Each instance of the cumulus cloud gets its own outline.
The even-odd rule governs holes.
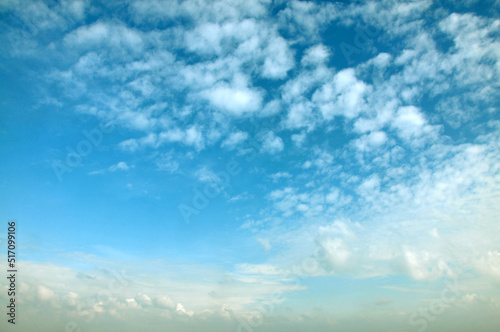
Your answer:
[[[135,302],[143,307],[152,306],[153,303],[151,298],[147,295],[142,293],[140,293],[134,298]]]
[[[179,314],[189,316],[193,316],[194,312],[192,311],[187,311],[184,306],[180,303],[178,303],[176,307],[176,312]]]
[[[229,134],[229,137],[222,142],[221,147],[228,148],[226,149],[232,150],[236,148],[239,145],[248,139],[248,133],[240,131]]]
[[[201,182],[218,182],[221,180],[220,179],[216,173],[204,165],[203,167],[199,168],[194,174],[197,179]]]
[[[108,172],[113,173],[119,171],[128,171],[129,169],[134,167],[135,166],[130,166],[125,162],[122,161],[108,167],[108,168],[96,171],[89,172],[89,175],[103,174]]]
[[[192,125],[184,130],[178,128],[174,128],[156,133],[151,133],[138,139],[132,138],[133,139],[128,139],[119,143],[119,147],[123,150],[133,152],[147,147],[154,148],[158,148],[166,143],[177,142],[181,143],[187,146],[191,146],[198,150],[202,150],[205,146],[205,140],[200,127],[196,125]]]
[[[162,308],[172,309],[175,308],[175,304],[173,300],[168,296],[164,295],[159,295],[161,296],[157,296],[154,300],[155,305]]]
[[[37,289],[37,294],[38,298],[42,301],[48,301],[54,298],[55,294],[52,290],[47,287],[43,286],[44,285],[39,285]]]
[[[428,124],[427,121],[419,109],[413,106],[407,106],[403,107],[400,107],[397,112],[394,119],[391,124],[397,131],[399,136],[404,140],[412,142],[416,144],[420,143],[423,139],[428,138],[433,139],[436,135],[437,127]]]
[[[117,49],[121,48],[125,48],[131,51],[137,52],[141,50],[143,46],[143,41],[140,32],[122,25],[116,25],[111,23],[101,22],[97,22],[89,26],[84,26],[77,29],[66,36],[65,41],[69,47],[79,47],[85,49],[91,49],[99,46],[102,47],[105,43]]]
[[[348,118],[354,118],[366,107],[364,99],[365,95],[370,89],[368,85],[356,78],[354,70],[350,68],[341,71],[335,75],[332,81],[324,85],[313,94],[313,101],[317,103],[320,110],[323,116],[326,120],[330,120],[337,115],[342,115]]]
[[[286,77],[288,71],[293,68],[294,64],[294,59],[292,54],[285,39],[281,37],[277,37],[270,40],[268,45],[264,52],[268,54],[265,59],[263,64],[262,73],[263,77],[277,79],[281,79]]]
[[[301,60],[302,65],[316,65],[323,64],[328,61],[329,57],[331,56],[330,51],[326,46],[322,44],[319,44],[314,46],[307,49],[304,55]]]
[[[272,246],[270,242],[270,239],[264,238],[257,238],[257,240],[262,246],[265,250],[269,250],[273,247]]]
[[[361,151],[369,151],[369,150],[378,148],[382,146],[387,142],[388,138],[386,133],[382,131],[376,131],[374,132],[369,133],[371,134],[364,135],[358,139],[354,141],[354,143],[357,149]]]
[[[287,116],[285,120],[285,126],[290,129],[296,129],[305,127],[310,130],[314,128],[316,124],[316,119],[315,115],[313,111],[313,107],[312,103],[308,102],[299,102],[290,106]]]
[[[275,154],[282,151],[284,148],[284,144],[282,139],[273,132],[271,131],[270,131],[263,135],[262,150],[264,152],[271,154]]]
[[[261,93],[246,87],[232,87],[226,84],[221,84],[205,91],[202,94],[213,106],[231,115],[238,116],[244,115],[245,113],[254,112],[260,108],[262,101]]]

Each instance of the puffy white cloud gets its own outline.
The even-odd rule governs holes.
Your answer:
[[[421,111],[416,106],[406,106],[398,108],[394,118],[391,123],[391,126],[395,128],[398,134],[401,138],[418,146],[425,138],[433,139],[437,136],[438,127],[430,125],[428,123]]]
[[[498,137],[489,134],[479,145],[464,145],[457,147],[442,145],[432,147],[421,153],[417,165],[402,165],[399,171],[367,175],[363,177],[347,176],[345,181],[341,181],[340,189],[320,185],[312,186],[308,193],[292,187],[272,190],[268,196],[274,207],[276,214],[298,223],[307,220],[299,230],[286,230],[281,227],[275,230],[258,232],[258,236],[272,238],[275,247],[282,243],[288,243],[290,259],[294,259],[304,251],[303,257],[314,254],[318,265],[312,275],[325,274],[343,274],[367,277],[376,275],[399,274],[407,275],[416,280],[434,280],[444,277],[457,277],[464,271],[473,271],[480,278],[498,280],[498,255],[491,232],[496,228],[497,208],[487,208],[498,196],[498,180],[490,171],[497,168],[496,144]],[[346,213],[361,224],[342,221],[330,222]],[[356,190],[357,195],[343,203],[343,192],[347,187],[349,191]],[[310,162],[308,173],[309,179],[314,164]],[[331,163],[325,156],[321,164],[327,165]],[[464,243],[473,239],[465,248]]]
[[[74,292],[70,292],[64,296],[65,299],[68,305],[73,307],[78,305],[79,302],[81,298],[80,295]]]
[[[127,308],[138,309],[140,308],[139,304],[137,302],[134,298],[127,298],[129,299],[125,299],[125,303]]]
[[[306,137],[306,133],[304,132],[302,132],[298,134],[292,134],[291,137],[292,141],[296,144],[295,145],[299,147],[302,146],[305,142]]]
[[[458,72],[457,79],[460,84],[465,84],[491,82],[498,87],[498,80],[500,73],[500,52],[498,51],[500,42],[491,37],[499,31],[499,20],[485,18],[468,13],[463,14],[453,13],[441,21],[439,24],[440,29],[450,35],[454,41],[454,51],[449,60]]]
[[[180,303],[178,303],[176,307],[176,311],[177,313],[182,315],[193,316],[194,312],[192,311],[187,311],[184,306]]]
[[[239,145],[248,139],[248,133],[242,131],[238,131],[230,134],[228,138],[224,140],[221,144],[221,147],[228,148],[226,149],[232,150],[236,148]]]
[[[206,166],[202,166],[204,167],[200,167],[196,172],[195,170],[194,176],[201,182],[214,183],[218,183],[222,181],[221,179],[216,173]]]
[[[364,98],[369,91],[370,87],[356,78],[354,69],[350,68],[341,71],[335,75],[332,81],[324,85],[314,93],[312,100],[317,104],[323,116],[326,120],[330,120],[337,115],[341,115],[350,118],[356,117],[366,106]]]
[[[266,251],[271,249],[272,247],[271,242],[270,244],[270,239],[266,238],[257,238],[257,240],[262,246]],[[259,273],[261,273],[260,271]]]
[[[106,169],[104,169],[96,171],[89,172],[89,175],[103,174],[107,172],[109,172],[113,173],[117,171],[128,171],[129,169],[134,167],[135,166],[130,166],[125,162],[121,161],[116,164],[112,165]]]
[[[89,26],[84,26],[80,27],[66,36],[65,41],[69,47],[80,47],[86,49],[91,49],[96,47],[111,46],[117,49],[120,48],[125,48],[131,52],[141,52],[143,45],[143,39],[140,32],[126,26],[103,22],[97,22]]]
[[[319,66],[311,70],[305,70],[300,72],[297,76],[293,78],[288,80],[282,87],[282,99],[287,103],[291,103],[296,100],[300,100],[306,97],[307,94],[315,88],[322,84],[323,84],[333,76],[333,71],[323,66]]]
[[[264,152],[271,154],[275,154],[282,151],[284,148],[284,144],[282,139],[278,136],[276,136],[274,132],[270,131],[263,135],[262,150]]]
[[[264,51],[267,54],[262,68],[262,76],[266,78],[279,79],[285,78],[287,76],[287,72],[293,68],[294,64],[294,58],[292,53],[288,46],[286,40],[281,37],[275,37],[270,39],[268,45]]]
[[[165,295],[160,295],[154,298],[154,304],[159,307],[164,308],[172,309],[176,307],[175,303],[169,296]]]
[[[141,22],[145,20],[164,21],[169,21],[177,19],[185,19],[195,21],[207,21],[212,20],[216,21],[237,20],[241,20],[245,18],[258,18],[267,15],[269,2],[265,0],[255,0],[245,1],[241,0],[231,1],[224,0],[207,2],[208,1],[183,1],[159,0],[149,1],[139,0],[132,3],[130,9],[130,13],[137,21]]]
[[[298,102],[293,104],[289,107],[287,116],[283,124],[289,129],[296,129],[305,127],[310,130],[314,128],[316,124],[316,117],[313,111],[313,103],[305,101],[303,102]]]
[[[330,238],[328,237],[323,239],[317,240],[319,245],[325,252],[328,258],[329,267],[335,271],[343,271],[347,268],[349,264],[352,264],[352,255],[348,247],[345,243],[341,238]]]
[[[281,28],[287,31],[292,35],[296,36],[301,42],[318,39],[318,32],[319,32],[326,28],[327,24],[339,14],[335,5],[331,3],[316,3],[309,1],[300,1],[294,0],[287,2],[287,7],[279,12],[278,18]]]
[[[354,123],[354,127],[353,129],[357,132],[364,133],[372,131],[378,131],[391,121],[394,117],[398,103],[398,101],[394,100],[389,100],[384,106],[379,109],[377,109],[376,116],[372,118],[359,117]]]
[[[423,250],[419,252],[412,251],[411,249],[405,247],[403,250],[403,256],[405,267],[409,275],[416,280],[431,280],[444,275],[443,272],[448,270],[448,267],[444,261],[438,259],[436,254]]]
[[[240,116],[249,113],[256,112],[261,107],[262,101],[262,96],[260,91],[246,87],[235,87],[222,83],[202,92],[202,96],[208,100],[214,107],[234,116]]]
[[[270,177],[275,183],[281,179],[287,179],[292,178],[292,175],[288,172],[276,172],[278,173],[271,174]]]
[[[302,65],[318,65],[323,64],[328,61],[329,57],[331,56],[330,51],[326,46],[322,44],[318,44],[306,50],[301,60]]]
[[[134,298],[135,302],[136,302],[143,307],[146,307],[154,305],[152,299],[146,294],[140,293]]]
[[[49,288],[42,285],[39,285],[37,289],[37,294],[38,298],[42,301],[48,301],[53,299],[55,295],[55,293]]]
[[[198,25],[191,31],[186,32],[185,39],[186,48],[191,51],[198,52],[202,54],[218,54],[227,53],[232,45],[233,40],[240,42],[246,41],[259,34],[259,28],[254,20],[248,19],[238,22],[227,22],[221,25],[216,23],[208,22]],[[225,49],[222,44],[228,45]]]
[[[259,116],[264,117],[266,117],[276,115],[280,113],[283,107],[281,100],[277,99],[274,99],[267,103],[259,114]]]
[[[197,125],[193,125],[187,128],[184,131],[178,128],[174,128],[158,133],[151,133],[139,139],[128,139],[118,144],[120,148],[126,151],[133,152],[143,148],[149,147],[156,148],[166,143],[179,142],[193,147],[197,150],[202,150],[205,146],[205,139],[200,129]]]
[[[129,167],[127,163],[122,161],[123,162],[118,162],[117,164],[110,166],[109,170],[112,172],[114,172],[118,170],[129,170],[130,167]]]
[[[354,140],[354,144],[358,150],[363,151],[367,151],[378,148],[385,144],[387,142],[388,138],[386,133],[382,131],[375,131],[363,136],[358,139]]]

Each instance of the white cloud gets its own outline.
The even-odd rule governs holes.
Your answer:
[[[291,34],[297,37],[301,42],[305,42],[318,39],[318,32],[326,28],[327,24],[338,15],[337,10],[335,5],[331,3],[316,3],[309,1],[300,1],[294,0],[287,2],[287,7],[279,12],[278,18],[281,28],[286,30]]]
[[[270,131],[263,135],[262,150],[264,152],[271,154],[275,154],[282,151],[284,148],[284,144],[281,138],[280,137],[275,135],[274,132]]]
[[[370,91],[370,87],[356,78],[354,70],[350,68],[341,71],[335,75],[332,81],[324,85],[313,94],[313,102],[317,103],[320,110],[323,116],[326,120],[331,120],[334,116],[339,115],[345,116],[347,118],[355,118],[366,106],[364,98],[366,94]]]
[[[291,138],[295,145],[299,147],[303,145],[305,141],[306,137],[306,133],[304,132],[300,132],[302,133],[296,134],[291,135]]]
[[[140,307],[139,305],[134,298],[127,298],[129,299],[125,299],[125,303],[127,308],[138,309],[140,309]]]
[[[279,114],[281,111],[283,106],[281,100],[277,99],[274,99],[267,103],[266,104],[262,109],[262,110],[259,114],[259,116],[265,117],[272,116]]]
[[[292,103],[298,100],[303,100],[310,91],[329,80],[330,80],[333,75],[333,71],[323,66],[319,66],[311,70],[304,70],[300,72],[297,76],[288,80],[281,88],[282,92],[282,100],[287,103]]]
[[[212,23],[206,23],[196,27],[194,31],[186,33],[186,44],[188,49],[192,51],[197,51],[201,53],[221,53],[222,50],[220,44],[223,34],[222,28],[218,24]]]
[[[264,51],[267,55],[264,61],[262,72],[262,76],[266,78],[278,79],[282,79],[287,76],[287,72],[293,68],[294,64],[294,58],[292,53],[288,46],[286,40],[281,37],[275,37],[270,39],[268,45]]]
[[[119,143],[119,146],[122,150],[132,152],[148,147],[153,148],[157,148],[166,143],[178,142],[188,146],[192,146],[199,151],[205,148],[205,139],[202,133],[202,129],[198,125],[193,125],[183,130],[179,128],[174,128],[157,133],[151,133],[139,139],[128,139]]]
[[[176,307],[175,303],[169,296],[165,295],[160,295],[156,297],[155,296],[154,303],[155,305],[161,308],[165,308],[172,309]]]
[[[77,306],[77,305],[81,298],[79,294],[72,292],[70,292],[64,296],[65,299],[68,305],[72,307]]]
[[[118,162],[117,164],[110,166],[109,170],[110,172],[114,172],[118,170],[129,170],[130,167],[126,164],[128,163],[121,161],[123,162]]]
[[[316,118],[313,112],[313,104],[309,102],[305,101],[303,102],[299,102],[292,104],[289,108],[287,116],[283,124],[289,129],[296,129],[305,127],[309,130],[312,130],[316,124]]]
[[[147,294],[139,293],[135,298],[134,300],[141,306],[144,307],[152,306],[153,304],[152,300]]]
[[[328,262],[331,266],[328,268],[332,268],[336,272],[343,272],[349,265],[353,263],[351,257],[352,255],[348,247],[345,243],[341,238],[329,238],[327,237],[318,241],[319,246],[324,250],[329,259]]]
[[[194,174],[197,179],[201,182],[218,182],[221,180],[220,179],[215,172],[208,168],[209,167],[204,166],[204,167],[199,168]]]
[[[253,19],[246,19],[239,22],[227,22],[220,25],[216,23],[208,22],[202,23],[198,25],[191,31],[186,32],[185,37],[185,43],[188,50],[197,52],[203,54],[224,54],[228,52],[232,46],[234,41],[239,42],[243,42],[250,39],[254,36],[258,35],[259,31],[259,27]],[[228,45],[225,48],[222,44]]]
[[[128,171],[129,169],[134,167],[135,166],[130,166],[125,162],[122,161],[108,167],[108,168],[96,171],[89,172],[89,175],[103,174],[107,172],[109,172],[113,173],[117,171]]]
[[[325,202],[324,195],[320,193],[300,192],[295,187],[285,187],[287,188],[274,190],[270,192],[268,196],[273,205],[274,208],[286,217],[290,217],[296,213],[303,216],[310,217],[316,217],[323,213],[325,208]]]
[[[386,133],[382,131],[375,131],[363,136],[359,138],[354,141],[354,144],[358,150],[363,151],[370,151],[370,150],[379,148],[387,142],[388,138]]]
[[[391,126],[395,128],[399,136],[403,139],[417,145],[421,144],[421,138],[426,138],[433,139],[437,134],[438,127],[427,124],[427,121],[421,111],[416,106],[405,106],[399,108],[394,118],[391,123]]]
[[[362,277],[393,274],[403,274],[420,281],[459,276],[464,271],[473,271],[480,278],[498,279],[500,256],[495,248],[496,236],[490,236],[495,227],[498,211],[493,202],[498,198],[498,180],[490,171],[497,168],[498,158],[495,154],[498,135],[487,135],[479,146],[466,144],[459,146],[436,145],[417,154],[419,162],[414,165],[401,165],[401,171],[373,173],[360,177],[347,174],[338,189],[314,184],[308,193],[292,187],[272,190],[268,196],[275,209],[275,215],[302,225],[297,231],[280,227],[274,230],[257,232],[259,237],[273,239],[274,247],[286,242],[291,261],[303,254],[304,259],[314,253],[318,266],[312,275],[331,274],[344,274]],[[342,202],[345,188],[356,190],[357,194],[351,203]],[[329,221],[346,213],[361,224]],[[482,241],[472,240],[470,246],[464,244],[470,238]],[[322,157],[323,162],[329,163],[328,158]],[[344,178],[342,174],[334,178]],[[318,182],[323,183],[323,175]],[[387,243],[386,238],[394,239]],[[310,178],[311,170],[306,172]],[[309,169],[314,166],[310,161]]]
[[[257,238],[257,240],[262,246],[266,251],[272,249],[272,246],[270,242],[270,239],[266,238]]]
[[[180,163],[175,160],[174,161],[172,156],[167,154],[165,154],[159,156],[156,161],[156,164],[158,168],[158,170],[162,171],[166,171],[170,173],[174,173],[178,171],[180,165],[178,164]]]
[[[186,145],[193,146],[198,150],[200,150],[204,148],[204,139],[202,134],[198,127],[195,125],[193,125],[186,130],[185,135],[184,142]]]
[[[177,313],[182,315],[193,316],[194,312],[192,311],[187,311],[184,306],[180,303],[178,303],[176,307],[176,311]]]
[[[231,203],[232,203],[240,201],[244,201],[253,198],[253,195],[252,195],[247,192],[244,192],[242,193],[232,197],[227,201]]]
[[[269,177],[275,182],[276,182],[282,179],[287,179],[292,178],[292,175],[288,172],[276,172],[278,173],[271,174]]]
[[[360,117],[355,121],[353,129],[357,132],[364,133],[371,131],[378,131],[388,123],[394,118],[394,113],[396,112],[396,108],[398,104],[398,100],[389,100],[381,107],[377,109],[376,115],[374,118],[370,118]]]
[[[42,285],[39,285],[37,289],[37,294],[38,298],[42,301],[48,301],[53,299],[55,295],[55,293],[50,289],[49,288]]]
[[[68,34],[65,38],[65,43],[70,47],[80,47],[86,49],[91,49],[96,47],[111,46],[117,51],[121,48],[125,48],[130,52],[141,52],[143,45],[143,38],[140,32],[122,25],[117,25],[105,22],[97,22],[89,26],[82,26]]]
[[[235,149],[236,147],[248,139],[248,133],[240,131],[238,131],[230,134],[228,138],[221,143],[221,147],[231,150]]]
[[[239,116],[257,111],[261,107],[262,101],[262,94],[257,90],[242,86],[238,87],[234,87],[227,84],[221,83],[210,89],[206,90],[201,95],[208,100],[214,107],[223,111],[230,115]]]
[[[326,46],[322,44],[318,44],[306,50],[301,60],[302,65],[318,65],[323,64],[328,61],[329,57],[331,56],[330,51]]]

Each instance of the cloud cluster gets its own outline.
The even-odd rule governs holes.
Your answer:
[[[183,168],[177,154],[190,160],[209,155],[246,155],[245,145],[253,144],[257,160],[247,178],[261,181],[253,188],[244,188],[228,200],[234,207],[252,197],[261,199],[243,219],[239,237],[252,237],[257,252],[265,252],[259,263],[236,262],[223,277],[206,283],[186,281],[186,276],[149,280],[114,294],[106,284],[106,272],[81,278],[82,271],[33,263],[34,278],[24,284],[27,306],[66,310],[68,320],[148,318],[150,314],[172,322],[173,330],[189,319],[201,325],[210,320],[212,330],[223,330],[249,313],[251,306],[270,299],[271,294],[297,291],[303,288],[290,284],[287,273],[298,259],[312,259],[314,268],[300,269],[301,277],[327,276],[365,278],[398,275],[423,283],[464,274],[483,283],[499,283],[499,157],[500,19],[472,10],[471,5],[445,1],[370,1],[350,4],[308,1],[226,0],[204,1],[132,0],[119,4],[72,0],[53,2],[11,0],[0,3],[3,57],[26,65],[46,105],[74,112],[86,120],[115,125],[118,129],[107,147],[122,158],[97,167],[88,175],[129,172],[136,164],[127,159],[149,154],[148,163],[172,174]],[[216,173],[202,163],[193,167],[190,176],[202,184],[221,182]],[[474,291],[474,280],[463,281],[470,288],[460,301],[497,308]],[[311,323],[311,315],[280,313],[289,321]],[[324,319],[321,328],[327,330],[339,323]],[[376,307],[391,305],[384,297]],[[103,288],[108,296],[94,299]],[[217,279],[204,269],[198,274]],[[98,283],[85,290],[84,285],[94,280]]]

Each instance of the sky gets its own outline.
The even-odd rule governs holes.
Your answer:
[[[19,263],[17,329],[25,331],[270,331],[497,331],[500,324],[500,2],[467,0],[368,1],[168,0],[87,1],[83,0],[35,1],[0,0],[0,221],[1,260],[6,263],[7,221],[16,219]],[[8,302],[6,279],[1,278],[0,302]],[[4,317],[0,323],[1,329],[14,330]]]

